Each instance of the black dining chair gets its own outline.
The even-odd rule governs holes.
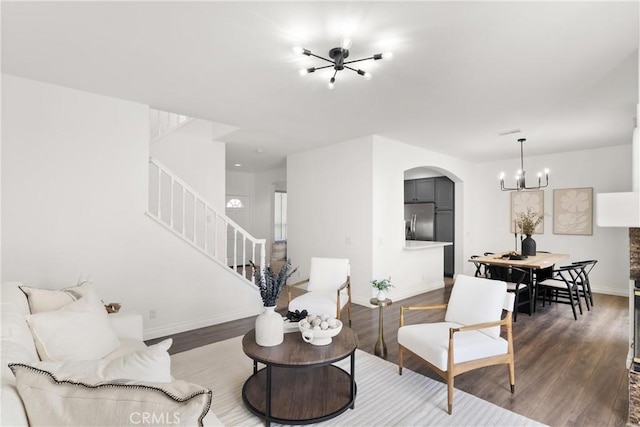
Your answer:
[[[476,269],[475,274],[474,272],[475,277],[481,277],[486,278],[487,276],[487,265],[483,264],[479,262],[472,261]],[[475,259],[480,258],[480,255],[473,255],[469,258],[471,259]],[[484,256],[495,254],[492,252],[486,252],[485,251]]]
[[[486,266],[480,262],[472,261],[476,269],[475,273],[474,274],[475,277],[486,277]],[[469,258],[472,260],[476,259],[481,257],[478,255],[473,255]]]
[[[571,306],[575,321],[577,318],[576,305],[581,315],[583,314],[583,310],[577,285],[580,267],[575,265],[568,265],[556,268],[552,272],[552,277],[542,281],[536,284],[537,288],[537,292],[542,298],[544,308],[546,301],[567,304]]]
[[[571,264],[576,266],[578,272],[577,283],[579,294],[584,298],[586,306],[588,310],[594,305],[589,276],[589,274],[595,265],[599,261],[595,260],[586,260],[573,262]]]
[[[507,283],[507,290],[515,294],[513,314],[513,321],[517,322],[517,317],[520,307],[526,307],[526,312],[530,317],[533,312],[533,290],[531,284],[530,271],[511,266],[507,267],[491,265],[487,270],[487,278],[495,280],[500,280]]]

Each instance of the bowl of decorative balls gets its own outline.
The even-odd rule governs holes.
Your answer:
[[[313,345],[327,345],[331,343],[333,337],[339,334],[342,328],[342,322],[328,315],[308,315],[306,318],[299,321],[298,326],[304,341]]]

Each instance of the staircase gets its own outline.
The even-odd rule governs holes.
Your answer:
[[[156,159],[149,157],[149,194],[147,215],[202,254],[222,266],[239,279],[249,284],[255,284],[254,274],[248,275],[245,268],[250,261],[264,268],[266,255],[266,239],[256,239],[224,213],[218,211],[192,188]],[[158,118],[174,117],[161,126],[155,126],[158,132],[151,137],[151,142],[163,137],[188,123],[192,119],[188,118],[181,121],[176,114],[159,112]]]
[[[175,113],[167,112],[154,109],[149,109],[149,120],[150,142],[152,143],[168,134],[173,132],[192,121],[193,118]]]

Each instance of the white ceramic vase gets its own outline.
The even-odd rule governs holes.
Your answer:
[[[386,292],[382,290],[379,290],[377,295],[377,299],[380,301],[384,301],[386,298]]]
[[[284,338],[284,322],[282,316],[275,311],[276,306],[272,306],[268,307],[263,307],[263,312],[257,316],[255,324],[255,335],[257,344],[264,347],[269,347],[278,345],[282,343]]]

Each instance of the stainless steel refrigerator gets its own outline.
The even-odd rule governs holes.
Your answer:
[[[434,241],[434,235],[435,203],[418,203],[416,204],[404,204],[405,230],[405,236],[406,240],[419,240]]]

